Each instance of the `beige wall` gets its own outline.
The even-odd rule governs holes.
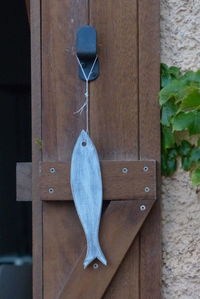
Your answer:
[[[191,186],[188,173],[179,170],[172,178],[163,178],[162,191],[162,221],[163,243],[162,289],[163,299],[173,299],[177,298],[186,299],[200,299],[200,195]],[[175,65],[180,67],[184,70],[193,70],[200,69],[200,0],[161,0],[161,61],[170,65]]]

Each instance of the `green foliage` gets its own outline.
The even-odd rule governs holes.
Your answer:
[[[200,138],[198,139],[197,144],[192,144],[190,138],[187,140],[181,140],[181,132],[186,132],[189,136],[200,134],[200,70],[196,72],[189,71],[184,73],[181,72],[180,68],[174,67],[169,67],[165,64],[161,64],[161,90],[159,94],[159,99],[161,110],[162,154],[161,152],[162,170],[162,174],[166,176],[170,176],[176,171],[177,165],[177,158],[181,157],[181,165],[184,170],[191,172],[191,178],[193,186],[197,186],[200,185]]]
[[[35,144],[37,144],[39,146],[39,150],[42,151],[43,149],[43,141],[39,138],[34,138],[33,140]]]

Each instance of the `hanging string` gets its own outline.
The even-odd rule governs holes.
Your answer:
[[[76,54],[76,58],[83,74],[86,83],[85,86],[85,101],[81,107],[76,111],[75,110],[74,114],[81,114],[85,108],[86,110],[86,130],[88,134],[89,132],[89,108],[88,110],[89,102],[89,81],[90,77],[95,65],[98,58],[98,56],[95,57],[94,61],[90,70],[88,76],[86,74],[84,70],[80,60],[79,59],[77,55]]]

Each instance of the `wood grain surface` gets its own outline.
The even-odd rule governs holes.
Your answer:
[[[33,239],[32,256],[33,254],[33,298],[42,299],[43,297],[43,255],[42,222],[43,204],[40,199],[39,180],[39,171],[38,173],[39,162],[41,159],[41,152],[37,144],[35,143],[34,138],[38,138],[41,139],[41,71],[41,31],[40,33],[41,22],[40,18],[41,14],[40,0],[31,0],[31,13],[30,17],[31,21],[31,59],[32,101],[32,135],[33,139],[32,146],[32,162],[33,160],[32,169],[32,211]]]
[[[88,23],[88,0],[64,0],[60,1],[48,0],[42,0],[42,97],[42,138],[44,146],[43,151],[43,161],[56,161],[65,162],[70,160],[73,147],[81,129],[85,128],[85,114],[79,115],[74,115],[74,112],[84,103],[84,84],[78,77],[78,67],[74,54],[74,50],[76,31],[79,26]],[[84,237],[73,203],[49,203],[45,202],[43,210],[43,272],[44,278],[43,282],[44,294],[44,299],[56,299],[63,282],[70,273],[82,249],[84,242]]]
[[[90,87],[91,94],[90,109],[90,122],[91,134],[102,159],[119,160],[139,160],[139,142],[138,144],[139,132],[138,124],[139,120],[138,83],[138,28],[137,1],[121,0],[103,0],[101,1],[90,1],[90,23],[97,29],[99,40],[99,51],[101,70],[101,75]],[[114,294],[123,293],[124,289],[124,283],[130,279],[130,273],[139,273],[139,242],[137,242],[130,247],[128,255],[132,262],[131,266],[127,267],[126,257],[109,285],[108,291],[105,296],[106,299],[115,299]],[[125,294],[127,294],[127,299],[139,299],[139,293],[135,291],[134,286],[139,284],[139,275],[132,276],[133,283],[128,285]],[[116,283],[117,277],[123,277],[121,284]]]
[[[143,199],[156,199],[156,161],[119,161],[105,160],[101,162],[101,168],[103,181],[104,195],[104,200]],[[64,200],[73,200],[71,192],[69,171],[70,173],[70,162],[63,163],[61,162],[40,162],[40,199],[45,200],[57,201]],[[32,163],[28,163],[17,163],[17,201],[32,201]],[[49,188],[53,187],[54,191],[53,193],[49,193]],[[145,192],[146,185],[150,188],[149,192]],[[124,169],[128,169],[128,173],[123,173]],[[148,166],[148,171],[144,170]],[[52,169],[56,171],[52,173]]]
[[[111,266],[105,269],[100,266],[97,270],[90,268],[84,277],[80,271],[80,261],[85,245],[84,235],[72,202],[65,202],[61,200],[42,202],[39,197],[39,160],[45,163],[67,163],[71,158],[72,149],[80,131],[86,127],[85,114],[73,114],[84,102],[85,85],[78,77],[78,68],[74,54],[75,32],[80,25],[91,24],[96,28],[98,36],[98,49],[100,64],[100,77],[90,85],[89,125],[91,137],[94,142],[102,160],[126,161],[128,163],[133,160],[160,160],[159,109],[157,102],[157,93],[159,89],[159,0],[108,0],[94,1],[82,0],[40,1],[31,0],[32,56],[33,116],[33,138],[40,138],[44,144],[42,154],[33,142],[33,223],[34,293],[33,298],[41,299],[70,298],[69,294],[76,296],[82,290],[81,297],[87,298],[122,299],[160,299],[160,218],[159,203],[153,207],[139,234],[137,233],[145,217],[135,211],[132,216],[130,207],[138,205],[137,199],[133,201],[112,201],[105,212],[113,221],[106,220],[101,229],[101,241],[103,249],[106,248],[106,255]],[[118,183],[124,180],[116,175],[114,184],[115,171],[112,175],[113,189],[118,196],[121,191]],[[139,202],[151,204],[153,200],[140,199]],[[91,279],[98,290],[92,289]],[[121,239],[117,238],[120,231]],[[159,166],[157,174],[159,179]],[[122,227],[119,220],[122,220]]]
[[[158,98],[158,94],[160,87],[160,29],[159,25],[160,17],[160,0],[138,0],[139,8],[138,6],[139,38],[139,79],[140,119],[140,159],[154,159],[158,161],[157,166],[157,197],[158,199],[144,225],[141,231],[140,236],[140,299],[157,299],[161,298],[160,289],[161,257],[160,208],[160,151],[160,112]]]
[[[103,186],[103,196],[104,200],[113,200],[136,199],[156,199],[156,165],[155,161],[113,161],[105,160],[101,162],[101,166]],[[72,200],[70,181],[70,162],[66,163],[42,162],[40,166],[41,171],[40,180],[41,199],[54,201],[65,200]],[[53,191],[51,194],[48,190],[53,187]],[[123,173],[124,169],[128,169],[128,173]],[[145,187],[149,187],[149,191],[145,192]],[[144,171],[144,167],[148,167],[148,171]],[[52,173],[52,169],[56,171]]]
[[[84,294],[84,299],[91,299],[89,298],[97,299],[102,298],[103,295],[123,259],[151,208],[155,200],[138,200],[130,202],[126,201],[120,202],[118,201],[110,203],[102,218],[101,234],[100,235],[103,246],[103,251],[108,260],[108,265],[106,266],[102,265],[99,261],[97,261],[89,266],[87,269],[83,269],[83,265],[82,265],[85,254],[85,250],[81,253],[80,257],[75,265],[71,274],[58,297],[60,299],[79,299]],[[140,210],[141,205],[145,205],[146,209],[143,211]],[[99,266],[96,270],[94,268],[95,263]],[[130,288],[128,284],[126,288]],[[131,296],[133,296],[132,292]]]

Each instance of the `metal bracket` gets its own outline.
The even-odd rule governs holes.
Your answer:
[[[76,36],[76,52],[77,56],[86,75],[88,77],[94,62],[97,55],[97,34],[95,28],[94,28],[90,26],[83,26],[78,29]],[[99,60],[97,59],[92,72],[88,81],[96,80],[99,75]],[[79,67],[79,78],[85,81],[85,78],[80,66]]]

